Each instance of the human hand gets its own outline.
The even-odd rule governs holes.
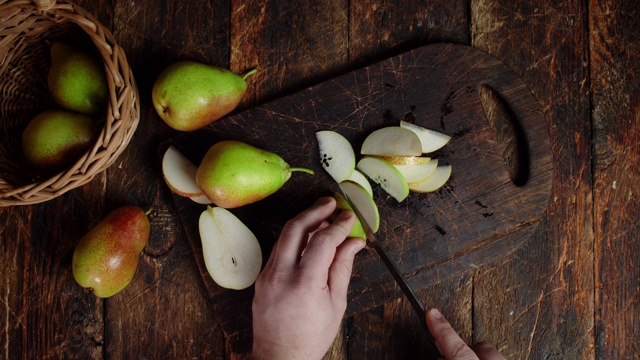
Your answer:
[[[254,336],[252,357],[256,359],[320,359],[327,351],[337,335],[347,304],[347,291],[355,254],[365,246],[364,239],[352,238],[345,241],[355,222],[355,214],[350,211],[344,211],[330,225],[327,220],[337,207],[334,198],[320,198],[311,208],[301,213],[285,225],[268,261],[256,282],[252,308],[253,314],[253,332]]]
[[[437,309],[430,309],[426,314],[426,319],[428,327],[431,333],[436,340],[436,345],[440,352],[444,357],[441,359],[454,360],[503,360],[505,359],[497,349],[490,344],[482,342],[470,347],[463,341],[447,321]]]

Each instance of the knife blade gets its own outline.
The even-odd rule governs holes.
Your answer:
[[[435,346],[435,339],[429,330],[426,322],[425,309],[421,301],[418,299],[413,290],[404,279],[404,278],[394,263],[389,257],[384,249],[380,244],[372,229],[371,225],[366,221],[359,210],[352,201],[351,202],[347,195],[342,192],[343,196],[352,209],[356,216],[363,226],[369,244],[374,248],[384,264],[387,268],[409,301],[414,311],[418,317],[421,325],[426,330],[428,342],[429,340]]]

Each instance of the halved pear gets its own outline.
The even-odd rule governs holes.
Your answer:
[[[224,288],[239,290],[247,288],[254,283],[260,272],[262,264],[262,254],[260,246],[256,237],[246,225],[228,210],[220,207],[208,207],[199,217],[199,228],[205,265],[209,274],[218,285]]]
[[[338,183],[349,178],[355,169],[355,155],[352,147],[348,140],[340,134],[334,131],[328,130],[316,132],[316,137],[319,145],[320,159],[322,166],[333,179]]]
[[[395,126],[381,128],[374,131],[367,136],[364,141],[361,150],[361,154],[366,155],[393,156],[418,156],[422,154],[422,146],[419,137],[413,131]]]
[[[400,127],[407,129],[415,133],[419,138],[421,143],[422,153],[428,153],[433,152],[441,148],[449,142],[451,138],[449,135],[444,134],[407,122],[400,120]]]
[[[423,164],[427,163],[431,161],[431,157],[413,156],[378,156],[382,159],[394,165],[406,165]]]
[[[416,164],[394,165],[402,174],[407,182],[407,183],[411,183],[420,182],[432,176],[437,167],[438,162],[437,158],[430,161],[430,162],[422,164]]]
[[[380,185],[384,190],[399,202],[401,202],[408,196],[409,192],[407,181],[397,168],[393,165],[386,161],[376,157],[366,156],[359,161],[356,167],[376,183]]]
[[[377,232],[379,228],[380,220],[379,212],[374,200],[362,186],[352,181],[346,180],[338,184],[340,188],[351,204],[357,208],[360,214],[368,226],[370,226],[373,233]]]
[[[336,192],[333,197],[336,201],[336,209],[332,216],[332,220],[335,220],[335,217],[345,210],[354,211],[349,203],[341,194]],[[366,239],[366,233],[359,219],[356,218],[353,227],[347,237],[350,238],[356,237],[359,238]]]
[[[162,171],[164,180],[170,189],[177,194],[186,197],[194,197],[203,195],[203,191],[199,187],[196,182],[196,177],[197,167],[172,145],[166,151],[163,157],[162,164]]]
[[[452,170],[451,165],[446,165],[444,166],[438,166],[432,175],[426,179],[420,182],[414,183],[410,183],[409,187],[411,191],[416,192],[422,193],[431,192],[435,191],[444,185],[450,177]]]
[[[369,194],[369,195],[373,197],[373,190],[369,180],[365,177],[366,176],[356,169],[355,168],[352,174],[347,180],[349,180],[357,183],[363,187]]]

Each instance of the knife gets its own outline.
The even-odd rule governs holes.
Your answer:
[[[383,247],[379,243],[377,238],[374,234],[371,227],[364,218],[354,203],[349,200],[348,196],[342,192],[343,196],[351,207],[356,216],[362,225],[366,235],[367,240],[376,251],[383,262],[409,301],[419,319],[421,324],[425,330],[427,335],[427,340],[437,349],[435,346],[435,339],[429,330],[426,322],[425,311],[423,304],[417,297],[412,289],[404,279],[402,275],[393,262],[391,261]]]

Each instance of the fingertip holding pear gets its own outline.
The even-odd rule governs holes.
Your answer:
[[[297,167],[291,167],[279,156],[275,153],[260,149],[245,143],[233,140],[226,140],[214,144],[207,152],[198,168],[196,175],[196,182],[205,195],[217,206],[225,208],[235,208],[261,200],[279,190],[288,180],[293,172],[302,172],[313,174],[313,170]]]
[[[173,129],[181,131],[193,131],[204,127],[221,118],[235,109],[242,99],[247,89],[246,78],[258,71],[254,69],[240,76],[224,68],[200,63],[193,61],[180,61],[169,66],[158,76],[152,89],[152,101],[157,113],[163,121]]]
[[[72,271],[74,278],[79,285],[85,288],[90,288],[97,297],[104,298],[111,297],[126,287],[134,277],[141,253],[147,243],[150,231],[150,223],[146,212],[137,206],[123,206],[111,212],[83,236],[74,249],[72,260]]]

